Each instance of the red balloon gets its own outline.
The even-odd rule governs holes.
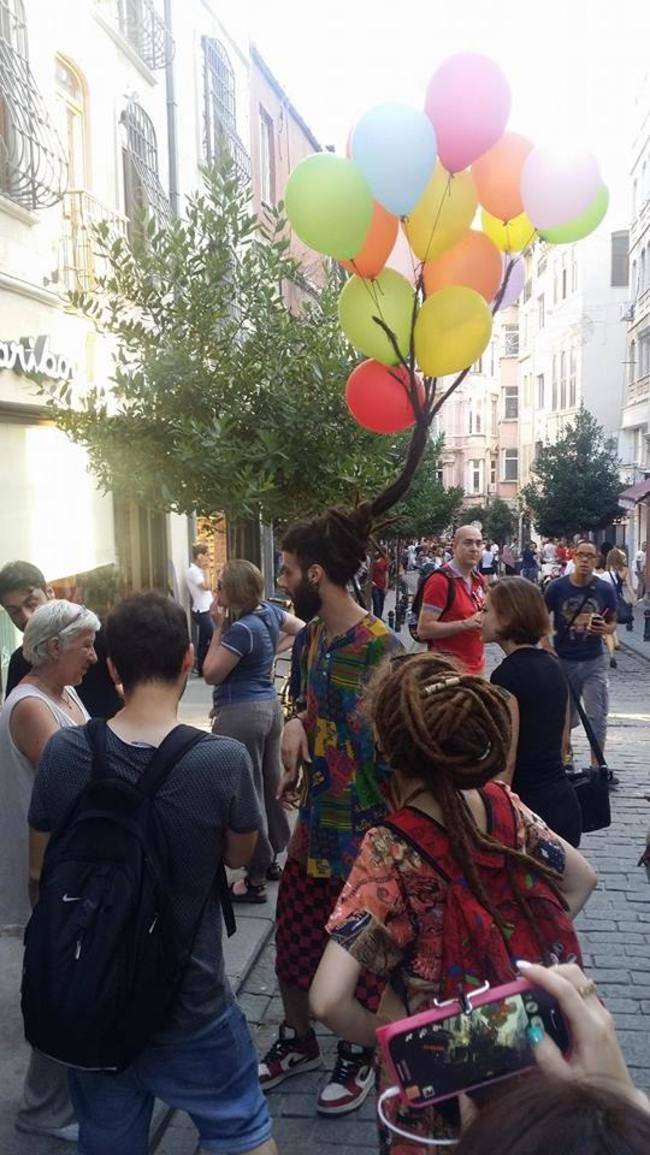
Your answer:
[[[346,402],[353,417],[363,428],[376,433],[391,434],[400,432],[414,425],[415,415],[407,392],[409,373],[402,367],[388,367],[371,358],[357,366],[350,375],[346,387]],[[424,400],[424,386],[418,381],[419,396]]]

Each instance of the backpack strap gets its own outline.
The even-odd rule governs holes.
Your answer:
[[[402,809],[381,820],[381,825],[389,830],[403,841],[410,845],[420,856],[426,860],[447,883],[452,881],[451,877],[441,865],[441,859],[447,860],[449,853],[448,837],[444,829],[428,816],[413,807],[407,806]],[[426,837],[426,846],[423,838]]]

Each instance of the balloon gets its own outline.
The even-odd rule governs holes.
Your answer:
[[[407,391],[410,376],[402,365],[390,370],[375,360],[366,360],[356,367],[351,374],[346,385],[346,401],[351,414],[362,427],[377,433],[397,433],[412,426],[415,422],[415,415]],[[424,391],[421,381],[418,381],[418,390],[423,401]]]
[[[479,203],[490,213],[503,221],[508,221],[525,211],[520,188],[522,168],[527,157],[534,147],[531,141],[515,133],[505,133],[492,147],[472,165],[472,174],[476,187]]]
[[[398,364],[399,358],[386,334],[373,318],[380,317],[389,327],[395,336],[400,352],[405,359],[408,354],[414,302],[414,289],[405,278],[392,269],[384,269],[374,281],[368,282],[357,276],[353,276],[344,287],[339,298],[338,310],[340,326],[351,344],[367,356],[389,365]]]
[[[536,234],[535,228],[525,212],[505,223],[489,214],[486,210],[482,210],[481,217],[483,231],[494,243],[500,250],[507,253],[520,252],[532,242]]]
[[[549,243],[562,244],[571,243],[582,239],[591,233],[602,221],[607,211],[609,204],[609,191],[604,184],[600,189],[591,203],[581,215],[564,225],[554,229],[540,230],[540,236]]]
[[[397,103],[383,103],[369,110],[359,121],[353,131],[351,144],[353,160],[357,163],[371,190],[374,199],[395,215],[404,216],[413,208],[420,198],[432,174],[436,159],[436,138],[430,121],[424,113],[417,109]]]
[[[499,309],[503,309],[508,307],[517,301],[523,289],[525,276],[524,262],[521,257],[516,257],[514,261],[508,280],[504,295],[499,305]],[[502,258],[503,266],[503,276],[505,276],[505,272],[507,265],[513,258],[504,254]]]
[[[537,228],[550,229],[566,224],[581,215],[594,199],[602,184],[598,162],[593,155],[585,154],[568,158],[554,154],[550,149],[536,148],[527,157],[522,170],[521,189],[525,211]]]
[[[374,278],[381,272],[394,246],[399,227],[397,218],[389,214],[380,204],[374,203],[373,214],[370,226],[360,250],[351,261],[341,261],[344,268],[365,278]]]
[[[391,268],[400,273],[414,286],[419,276],[421,264],[410,248],[407,238],[403,230],[398,228],[398,232],[395,243],[386,263],[387,268]]]
[[[284,199],[288,219],[298,236],[312,249],[340,260],[354,257],[360,250],[370,225],[372,216],[372,198],[366,182],[359,168],[352,161],[324,152],[308,156],[293,169],[286,186]]]
[[[503,269],[501,254],[493,243],[484,233],[470,230],[460,242],[446,251],[434,261],[426,263],[424,270],[424,283],[426,295],[430,296],[447,285],[463,285],[476,290],[488,301],[492,300],[502,279]]]
[[[466,172],[451,176],[439,163],[419,202],[403,223],[403,227],[412,250],[420,260],[430,261],[457,243],[468,231],[475,213],[477,204],[475,187],[470,173]]]
[[[424,302],[417,317],[414,338],[417,363],[425,374],[435,377],[457,372],[473,364],[483,352],[489,343],[492,329],[492,315],[483,297],[474,290],[463,286],[448,286],[435,293]]]
[[[466,168],[486,152],[502,135],[509,115],[511,98],[507,79],[497,64],[481,54],[468,52],[454,55],[445,60],[430,80],[426,95],[425,108],[436,132],[439,160],[449,172],[457,172]]]

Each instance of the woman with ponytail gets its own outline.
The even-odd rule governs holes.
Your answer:
[[[366,833],[357,858],[327,927],[331,938],[310,992],[313,1016],[360,1045],[370,1046],[377,1026],[417,1012],[488,979],[493,985],[516,978],[515,957],[541,963],[580,961],[580,949],[571,924],[596,884],[596,874],[579,853],[550,830],[494,777],[504,770],[510,745],[510,711],[502,690],[476,677],[461,674],[438,657],[420,654],[386,663],[369,686],[366,702],[377,744],[393,773],[401,807]],[[418,1112],[408,1119],[405,1129],[432,1136],[454,1135],[458,1119],[446,1104],[434,1112]],[[353,996],[361,967],[388,982],[377,1014],[371,1014]],[[383,1151],[391,1151],[389,1133],[382,1135]],[[409,1155],[423,1148],[404,1146]]]

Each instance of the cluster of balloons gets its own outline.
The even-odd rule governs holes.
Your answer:
[[[348,340],[367,358],[350,376],[345,393],[349,409],[360,425],[377,432],[394,433],[414,425],[419,371],[428,379],[463,371],[480,357],[490,340],[494,310],[514,302],[523,288],[523,261],[516,257],[538,237],[552,244],[570,244],[588,235],[603,220],[609,200],[595,157],[588,155],[563,158],[506,129],[511,103],[509,84],[499,65],[478,53],[459,53],[445,60],[430,79],[423,110],[398,103],[382,103],[364,114],[350,133],[346,158],[320,152],[303,159],[291,173],[284,193],[287,216],[296,233],[311,248],[339,261],[351,275],[340,294],[339,321]]]

